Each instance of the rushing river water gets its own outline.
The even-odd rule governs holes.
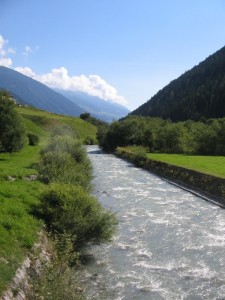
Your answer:
[[[199,299],[225,299],[225,210],[173,185],[146,171],[136,168],[132,164],[111,155],[101,153],[97,147],[91,146],[86,149],[94,167],[94,194],[104,206],[113,210],[117,215],[119,222],[117,232],[112,243],[104,245],[91,247],[88,251],[96,258],[83,269],[84,282],[87,286],[87,299],[123,299],[127,300],[138,299],[143,300],[148,299],[188,299],[192,300]]]

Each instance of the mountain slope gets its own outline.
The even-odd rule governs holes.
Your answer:
[[[18,103],[31,106],[51,112],[68,115],[74,116],[78,116],[85,111],[66,98],[60,94],[54,91],[43,84],[24,75],[18,72],[8,68],[0,66],[0,89],[4,89],[8,91],[17,99]]]
[[[148,101],[131,113],[133,115],[139,115],[157,117],[161,117],[165,119],[169,118],[174,121],[180,121],[189,119],[198,120],[203,117],[208,118],[216,118],[225,116],[225,47],[224,47],[196,66],[182,75],[177,79],[173,81],[160,91]]]
[[[79,92],[74,92],[56,89],[57,93],[58,92],[70,100],[77,105],[82,109],[87,112],[88,112],[93,116],[104,121],[110,122],[114,119],[116,120],[125,116],[129,113],[129,110],[125,107],[119,104],[103,100],[98,97],[94,96],[91,96],[85,93]]]

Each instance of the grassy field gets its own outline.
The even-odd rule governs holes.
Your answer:
[[[174,165],[183,167],[189,169],[198,171],[207,174],[213,175],[218,177],[225,178],[225,157],[217,156],[192,156],[188,155],[170,154],[166,154],[148,153],[147,156],[151,159],[157,160],[168,163]]]
[[[27,121],[26,122],[30,121],[37,126],[36,130],[41,130],[43,131],[38,133],[44,135],[48,135],[50,130],[54,127],[59,125],[62,124],[67,125],[71,127],[76,131],[78,136],[81,140],[85,140],[86,137],[95,137],[97,132],[97,128],[91,124],[83,121],[82,119],[61,115],[55,114],[29,107],[23,107],[17,106],[16,109]],[[29,123],[29,131],[30,129],[31,123],[30,125]],[[35,132],[35,128],[33,128],[34,134]]]
[[[25,125],[28,132],[34,133],[39,136],[41,142],[36,146],[29,146],[27,141],[25,146],[20,152],[12,153],[0,153],[0,295],[10,282],[20,264],[37,239],[38,233],[43,226],[42,222],[35,217],[33,213],[33,209],[39,202],[39,196],[45,185],[38,181],[28,181],[25,177],[36,174],[35,165],[38,161],[40,148],[45,144],[50,134],[50,130],[55,126],[62,125],[68,125],[75,129],[81,140],[83,140],[87,137],[95,137],[96,133],[96,128],[92,125],[85,122],[81,119],[52,114],[32,108],[26,107],[16,107],[17,111],[23,116]]]

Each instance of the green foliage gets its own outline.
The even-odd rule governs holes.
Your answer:
[[[198,155],[225,155],[225,119],[211,119],[197,122],[189,120],[184,122],[180,122],[174,123],[169,120],[164,120],[156,118],[129,116],[131,117],[119,122],[114,122],[106,129],[97,135],[99,138],[99,143],[102,148],[107,151],[114,151],[118,147],[133,145],[148,147],[150,152],[154,152]]]
[[[91,137],[86,137],[83,142],[84,142],[85,145],[93,145],[97,144],[97,142],[95,138]]]
[[[37,169],[41,180],[42,180],[46,183],[59,182],[75,184],[81,185],[84,188],[88,190],[90,188],[91,170],[92,172],[91,166],[88,160],[82,163],[77,163],[69,153],[65,152],[57,151],[52,152],[48,152],[42,155],[38,164]]]
[[[40,211],[46,223],[51,230],[61,233],[65,232],[71,234],[74,238],[73,242],[75,248],[79,248],[88,243],[95,243],[107,242],[112,236],[116,222],[115,220],[115,216],[110,212],[105,211],[99,203],[94,197],[88,195],[86,191],[79,186],[57,183],[52,183],[43,194],[41,200],[41,206]]]
[[[49,143],[46,147],[41,150],[41,157],[39,163],[37,167],[40,177],[45,183],[58,182],[76,184],[80,185],[86,189],[90,189],[90,182],[92,174],[92,168],[90,162],[87,158],[86,152],[79,140],[75,139],[70,136],[60,136],[58,135],[51,138]]]
[[[115,217],[111,212],[105,211],[96,199],[87,193],[90,187],[91,174],[92,169],[86,153],[79,141],[69,136],[60,136],[58,135],[51,138],[48,145],[41,151],[41,157],[38,166],[38,170],[40,177],[47,183],[51,183],[43,194],[39,211],[50,230],[60,235],[64,233],[71,235],[73,239],[74,248],[79,248],[88,243],[97,243],[109,241],[115,229],[116,221]]]
[[[28,180],[30,175],[37,174],[36,166],[40,157],[39,158],[40,146],[46,147],[46,140],[51,134],[50,130],[53,129],[54,135],[61,134],[66,134],[70,136],[78,136],[77,131],[81,139],[85,139],[88,136],[95,137],[96,132],[96,128],[92,125],[78,118],[67,117],[53,114],[33,108],[16,106],[10,102],[8,103],[22,116],[23,124],[25,125],[27,132],[34,134],[39,137],[40,141],[37,145],[31,147],[25,143],[24,147],[18,152],[6,153],[0,152],[0,246],[0,296],[9,284],[14,276],[16,270],[24,259],[31,248],[38,238],[38,233],[43,226],[43,222],[34,216],[34,207],[38,207],[40,199],[40,194],[46,185],[37,180],[32,181]],[[48,287],[48,292],[53,294],[52,299],[73,299],[70,290],[74,292],[72,281],[75,281],[73,274],[75,270],[66,270],[66,276],[62,275],[62,279],[60,283],[60,272],[55,269],[55,263],[48,269],[46,265],[45,275],[42,277]],[[90,162],[85,165],[83,162],[76,165],[76,171],[79,176],[84,173],[82,181],[88,188],[91,183],[86,183],[91,179]],[[56,292],[52,292],[57,290],[57,285],[62,286],[62,290],[66,291],[65,295],[71,295],[66,297],[57,298]],[[41,299],[36,294],[29,299]],[[65,245],[64,255],[67,256],[65,252],[67,248],[66,244],[62,241]],[[50,278],[56,277],[54,284]],[[41,296],[47,297],[43,290]],[[70,256],[77,255],[74,251]],[[78,157],[82,157],[82,150]],[[60,291],[58,295],[63,295]],[[68,129],[69,125],[73,128]],[[48,279],[48,270],[50,274]],[[71,281],[67,280],[71,277]],[[86,170],[88,175],[85,175]],[[80,299],[79,297],[74,299]]]
[[[34,146],[38,144],[39,140],[39,139],[38,135],[37,135],[33,133],[27,133],[29,144],[30,146]]]
[[[60,136],[58,135],[51,138],[50,141],[46,147],[42,149],[40,153],[42,155],[49,152],[59,152],[66,153],[70,154],[73,159],[78,163],[82,162],[86,160],[86,152],[82,145],[80,141],[69,136]]]
[[[104,125],[106,125],[106,127],[108,123],[104,121],[98,119],[92,116],[91,115],[91,114],[86,112],[86,113],[81,114],[80,117],[81,119],[98,127]]]
[[[73,240],[70,235],[66,234],[59,235],[53,236],[48,237],[48,245],[51,241],[53,243],[47,246],[51,248],[51,259],[46,261],[46,259],[41,260],[39,266],[38,270],[34,268],[29,270],[29,285],[32,286],[26,298],[31,300],[35,299],[46,299],[59,300],[63,299],[80,300],[84,299],[82,295],[83,290],[80,286],[80,281],[75,269],[70,267],[78,263],[78,259],[79,255],[75,252],[73,245],[71,241]]]
[[[14,109],[14,104],[10,98],[9,94],[3,91],[0,91],[0,151],[4,152],[8,152],[19,151],[24,146],[25,136],[25,128],[23,124],[22,120],[20,116]]]

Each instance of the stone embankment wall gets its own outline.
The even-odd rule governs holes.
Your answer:
[[[29,255],[25,259],[18,270],[16,272],[15,276],[7,290],[4,292],[2,296],[0,294],[0,300],[24,300],[31,298],[26,296],[29,294],[32,288],[29,284],[30,272],[32,272],[38,275],[41,264],[46,263],[50,260],[51,255],[49,251],[50,247],[49,241],[46,234],[43,231],[39,233],[39,240],[37,244],[35,244],[32,250]]]
[[[207,197],[213,200],[219,204],[223,207],[225,207],[225,179],[220,178],[195,171],[172,165],[162,162],[154,160],[144,157],[138,157],[133,153],[129,152],[124,149],[120,149],[120,150],[116,152],[116,155],[127,160],[133,162],[137,166],[141,167],[154,173],[185,188],[190,189],[201,194],[202,196]]]

